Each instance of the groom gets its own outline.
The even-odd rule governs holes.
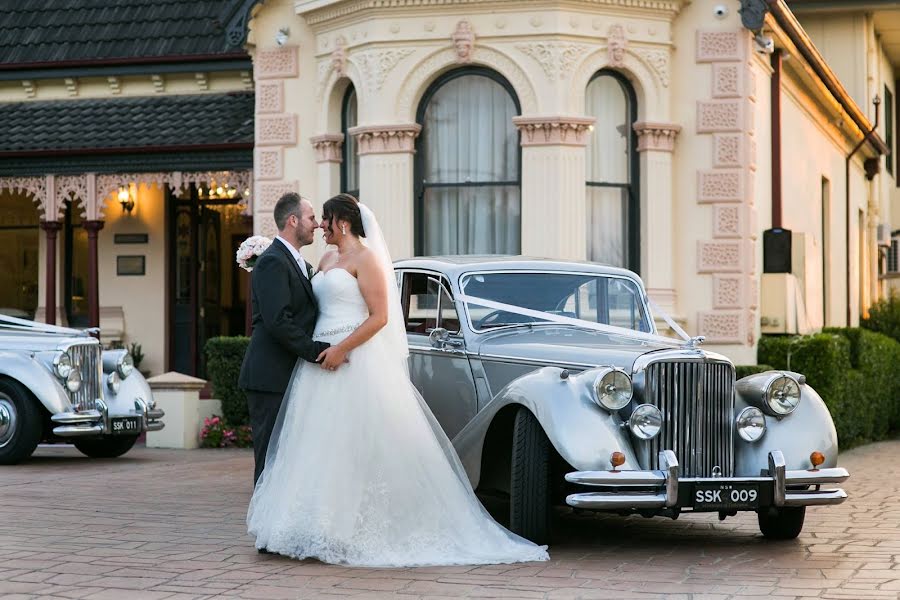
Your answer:
[[[239,385],[246,393],[252,431],[255,464],[254,486],[264,469],[267,450],[278,413],[298,357],[313,363],[330,344],[311,340],[319,309],[311,286],[312,268],[298,252],[301,247],[311,244],[317,225],[312,205],[295,193],[287,193],[279,199],[274,208],[274,219],[279,234],[269,247],[256,261],[252,274],[252,336],[240,372]]]

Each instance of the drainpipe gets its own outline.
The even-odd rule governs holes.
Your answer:
[[[782,49],[776,49],[771,56],[771,65],[773,70],[770,89],[771,101],[771,212],[772,229],[782,229],[782,187],[781,102],[782,54]]]
[[[846,326],[850,328],[852,319],[851,300],[851,279],[850,240],[851,236],[850,205],[850,164],[852,158],[870,138],[875,132],[879,125],[879,106],[881,102],[880,97],[876,94],[872,101],[875,108],[875,120],[871,129],[867,131],[863,138],[853,149],[846,158],[845,165],[845,238],[846,266],[847,275],[846,278]]]

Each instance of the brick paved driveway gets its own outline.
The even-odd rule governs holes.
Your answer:
[[[362,598],[470,597],[491,598],[676,598],[681,600],[756,598],[899,598],[900,586],[900,441],[872,445],[844,454],[842,464],[851,470],[850,499],[840,507],[811,509],[801,538],[785,543],[764,542],[758,534],[754,514],[718,521],[715,516],[685,516],[678,520],[565,516],[562,537],[550,550],[552,562],[531,565],[390,570],[343,568],[256,554],[244,528],[252,458],[247,451],[166,451],[137,449],[122,459],[98,461],[83,458],[73,449],[42,447],[29,463],[0,469],[0,597],[130,598],[167,599],[222,597],[265,598],[306,598],[350,595]]]

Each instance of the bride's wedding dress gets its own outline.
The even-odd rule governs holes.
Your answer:
[[[481,506],[448,439],[408,378],[405,365],[387,335],[378,334],[348,354],[349,362],[332,373],[300,360],[280,414],[263,473],[254,492],[248,515],[248,529],[256,538],[256,547],[300,559],[313,557],[329,563],[378,567],[485,564],[548,560],[546,547],[535,545],[498,525]],[[313,338],[334,344],[341,341],[369,316],[355,276],[342,268],[316,273],[311,283],[321,311]]]

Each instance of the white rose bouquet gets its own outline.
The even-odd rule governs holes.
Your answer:
[[[251,272],[257,260],[270,245],[272,243],[272,239],[262,236],[251,236],[241,244],[236,253],[237,265],[249,272]]]

